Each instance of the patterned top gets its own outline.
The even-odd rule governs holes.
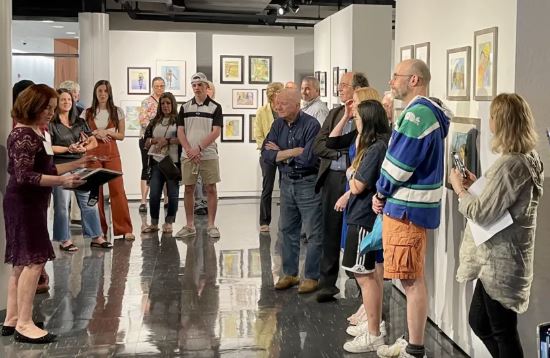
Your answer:
[[[142,102],[138,117],[140,125],[140,137],[144,137],[145,129],[151,120],[156,116],[159,104],[157,100],[152,95],[143,100]]]

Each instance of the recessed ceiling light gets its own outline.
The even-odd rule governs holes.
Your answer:
[[[66,32],[67,35],[76,35],[76,32]]]
[[[79,39],[79,36],[74,36],[75,39]]]
[[[42,20],[43,23],[52,23],[55,21],[51,20]]]
[[[53,28],[56,28],[61,29],[65,27],[61,25],[60,25],[52,25]]]

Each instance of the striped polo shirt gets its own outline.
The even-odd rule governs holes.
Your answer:
[[[207,96],[203,104],[199,104],[194,97],[182,105],[179,112],[176,125],[184,127],[186,137],[192,148],[197,147],[201,140],[207,136],[212,132],[213,126],[223,127],[222,106]],[[218,159],[218,154],[216,142],[215,141],[202,150],[202,160]],[[187,158],[185,151],[182,151],[182,158]]]

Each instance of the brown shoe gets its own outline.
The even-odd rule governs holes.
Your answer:
[[[286,276],[281,277],[275,285],[275,289],[278,290],[284,290],[292,287],[299,284],[299,280],[298,277],[294,276],[290,276],[286,275]]]
[[[299,294],[310,293],[316,291],[318,287],[318,282],[317,280],[307,279],[303,279],[305,280],[301,281],[299,286],[298,291]]]

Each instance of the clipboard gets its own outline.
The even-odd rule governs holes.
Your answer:
[[[74,188],[69,189],[71,190],[82,191],[88,191],[93,190],[106,183],[122,175],[122,172],[103,168],[80,168],[76,170],[71,172],[71,174],[78,174],[82,180],[86,180],[86,183]]]

